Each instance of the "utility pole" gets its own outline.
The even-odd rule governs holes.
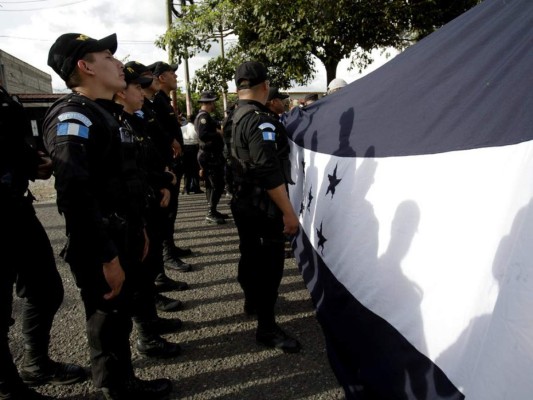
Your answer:
[[[172,0],[167,0],[167,30],[171,29],[172,23],[172,11],[173,9],[172,4]],[[176,92],[172,90],[171,95],[172,103],[174,110],[175,114],[177,115],[179,111],[177,105],[177,101]],[[167,45],[167,49],[168,57],[169,64],[172,64],[173,60],[173,52],[172,47],[171,45]]]
[[[225,59],[224,47],[224,43],[223,36],[224,38],[222,23],[219,27],[220,39],[221,55],[223,62]],[[223,89],[222,93],[223,105],[224,115],[227,116],[227,108],[228,110],[227,101],[227,91]]]
[[[190,81],[188,59],[188,54],[183,58],[184,72],[185,90],[186,110],[188,119],[192,114],[192,103],[190,93]],[[173,0],[167,0],[167,17],[168,29],[170,29],[172,25],[172,19],[173,15],[180,19],[186,7],[186,0],[180,0],[179,7],[180,5],[180,12],[174,8]],[[174,55],[169,52],[169,58]],[[192,5],[193,1],[189,0]]]

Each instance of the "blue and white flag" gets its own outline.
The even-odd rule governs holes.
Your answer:
[[[292,143],[293,184],[290,195],[302,228],[294,240],[295,255],[315,305],[325,335],[331,366],[350,399],[413,399],[524,400],[533,398],[533,0],[486,0],[367,76],[305,108],[293,110],[285,121]]]

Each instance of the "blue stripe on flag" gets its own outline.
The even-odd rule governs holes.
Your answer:
[[[263,140],[266,141],[275,141],[275,133],[271,131],[263,131]]]
[[[363,398],[371,394],[372,398],[389,399],[408,399],[461,400],[465,397],[453,384],[439,367],[419,351],[397,330],[385,320],[364,307],[336,278],[312,245],[304,230],[300,229],[293,242],[294,254],[317,311],[317,318],[323,329],[329,358],[333,371],[344,388],[347,400]]]

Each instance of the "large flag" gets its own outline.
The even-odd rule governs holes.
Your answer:
[[[533,400],[533,0],[486,0],[367,76],[309,106],[289,113],[286,124],[291,140],[294,184],[290,194],[302,226],[294,242],[295,255],[316,308],[325,335],[331,366],[350,399],[412,399]]]

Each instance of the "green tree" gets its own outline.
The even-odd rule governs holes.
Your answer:
[[[318,58],[325,66],[328,82],[335,77],[338,64],[344,58],[350,58],[352,68],[364,69],[372,61],[371,54],[373,50],[391,47],[402,50],[476,4],[482,0],[337,0],[333,1],[319,0],[207,0],[190,6],[160,41],[161,45],[170,44],[177,55],[191,55],[208,50],[216,37],[236,34],[239,40],[229,51],[225,59],[211,60],[197,75],[195,83],[196,87],[224,88],[226,81],[231,80],[235,66],[244,59],[253,59],[264,62],[268,66],[275,85],[281,88],[307,83],[315,77],[314,57]]]

